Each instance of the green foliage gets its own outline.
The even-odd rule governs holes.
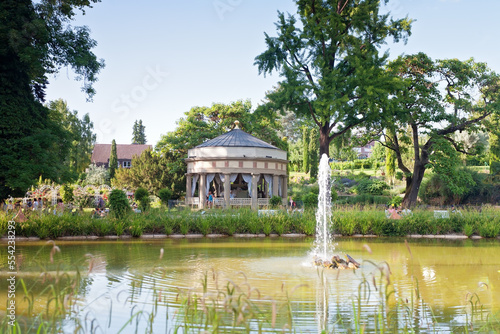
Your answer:
[[[453,192],[456,187],[455,185],[450,186],[448,179],[440,174],[434,174],[422,183],[419,194],[424,203],[436,205],[463,204],[467,202],[477,202],[482,203],[494,201],[495,193],[494,185],[486,182],[487,180],[485,175],[481,174],[467,168],[460,168],[460,172],[467,175],[466,180],[472,180],[472,184],[465,189],[460,195]]]
[[[320,157],[319,156],[319,136],[317,128],[313,128],[310,132],[309,140],[310,168],[310,177],[314,179],[318,177],[319,161]]]
[[[132,144],[146,144],[147,140],[146,139],[145,131],[145,127],[142,123],[142,120],[137,121],[137,120],[134,122],[133,129]]]
[[[62,183],[73,179],[74,175],[65,163],[71,146],[71,134],[64,126],[51,118],[49,110],[40,103],[44,101],[48,75],[56,73],[63,67],[72,67],[78,79],[83,79],[85,83],[83,89],[90,98],[95,92],[92,85],[97,79],[96,75],[104,65],[102,61],[98,61],[91,50],[96,44],[89,36],[89,30],[85,27],[73,27],[69,24],[74,17],[76,8],[83,10],[98,0],[83,1],[66,1],[63,6],[58,2],[44,0],[40,1],[20,0],[5,0],[0,3],[0,45],[0,108],[3,114],[0,126],[0,199],[6,198],[8,194],[21,195],[42,176],[47,179]]]
[[[139,208],[143,211],[145,211],[149,209],[150,205],[149,192],[144,188],[140,187],[135,191],[134,196],[134,197],[139,204]]]
[[[374,147],[373,145],[372,152],[370,158],[378,162],[382,162],[386,160],[386,148],[379,142],[375,142]]]
[[[331,140],[379,113],[377,102],[386,99],[391,80],[382,70],[387,54],[379,55],[379,48],[389,38],[393,37],[396,42],[407,37],[410,31],[411,19],[393,20],[387,15],[379,15],[380,1],[329,1],[323,0],[314,2],[304,1],[297,1],[297,15],[289,15],[279,11],[276,25],[277,37],[272,37],[265,33],[266,50],[255,58],[255,63],[262,74],[277,72],[282,78],[279,88],[267,94],[268,101],[267,108],[277,110],[291,110],[299,117],[313,117],[323,139],[320,145],[320,154],[328,153]]]
[[[500,173],[500,161],[492,161],[490,167],[490,174],[494,176],[498,176]]]
[[[185,171],[186,167],[183,161],[178,159],[178,155],[172,152],[158,153],[149,149],[142,152],[140,156],[132,159],[132,168],[122,168],[118,169],[112,182],[113,186],[117,188],[125,188],[133,191],[140,187],[145,188],[149,193],[157,195],[161,189],[166,188],[172,190],[172,198],[178,198],[185,190]]]
[[[129,202],[127,197],[124,191],[117,189],[111,191],[108,198],[111,214],[118,218],[122,218],[126,216],[131,210]]]
[[[476,132],[486,116],[498,113],[497,103],[500,92],[499,76],[488,68],[485,63],[477,63],[472,60],[461,61],[457,59],[433,60],[423,53],[402,56],[391,62],[387,69],[401,85],[394,93],[394,97],[387,107],[387,113],[382,119],[382,126],[389,129],[386,136],[386,144],[394,150],[401,170],[408,179],[404,205],[411,206],[416,204],[418,191],[427,167],[434,166],[436,173],[442,173],[454,194],[461,196],[472,183],[471,179],[457,168],[460,161],[456,152],[465,150],[464,144],[453,135],[459,131]],[[414,160],[404,161],[404,149],[409,149]],[[439,127],[434,126],[439,123]],[[450,113],[451,108],[454,112]]]
[[[387,176],[387,177],[391,178],[395,176],[396,166],[396,155],[394,151],[392,149],[386,148],[386,157],[385,172]]]
[[[302,163],[303,169],[302,171],[305,173],[309,173],[310,167],[310,155],[309,151],[310,147],[309,143],[310,137],[308,134],[309,133],[309,129],[308,128],[304,126],[302,129],[302,143],[303,147],[302,151],[303,161]]]
[[[375,179],[371,179],[365,178],[366,179],[361,179],[355,187],[355,190],[357,194],[362,194],[381,195],[383,194],[385,190],[390,188],[389,186],[386,182],[379,180]]]
[[[312,192],[309,193],[304,195],[302,198],[303,203],[306,208],[313,208],[318,206],[318,194],[316,194]]]
[[[168,201],[171,199],[172,195],[173,194],[171,190],[167,188],[162,188],[164,189],[160,189],[158,193],[158,197],[159,197],[163,205],[168,205]]]
[[[57,215],[33,213],[28,221],[16,225],[16,235],[29,237],[54,238],[65,236],[90,235],[99,236],[128,234],[137,237],[143,234],[178,234],[199,233],[205,235],[212,233],[231,235],[236,233],[271,234],[302,233],[308,235],[314,235],[316,226],[315,208],[311,207],[302,212],[288,212],[281,210],[275,215],[260,217],[257,212],[246,209],[236,210],[223,210],[202,215],[188,211],[179,212],[154,209],[139,215],[124,215],[117,217],[113,214],[103,218],[90,218],[89,214],[65,213],[61,216]],[[479,211],[463,208],[460,213],[450,212],[450,219],[436,219],[432,210],[413,210],[412,215],[403,216],[400,220],[387,219],[383,208],[376,204],[370,205],[365,202],[352,202],[347,207],[337,206],[332,211],[332,233],[340,233],[344,235],[363,234],[374,234],[382,236],[404,236],[410,234],[450,234],[479,235],[490,238],[498,237],[500,233],[500,217],[498,209],[485,206]],[[10,217],[0,213],[0,234],[5,235]],[[380,197],[382,204],[386,204],[389,199]],[[114,193],[109,198],[115,198]]]
[[[115,176],[116,171],[118,167],[117,149],[116,144],[116,142],[113,138],[112,143],[111,150],[109,160],[109,166],[108,171],[109,169],[109,175],[110,179],[113,179]]]
[[[92,121],[91,121],[88,113],[84,115],[82,119],[78,119],[78,111],[70,111],[66,101],[59,99],[54,101],[50,101],[47,106],[49,109],[49,117],[57,123],[62,125],[63,128],[69,132],[69,138],[68,138],[70,145],[65,164],[69,166],[70,171],[76,175],[83,173],[90,163],[91,154],[96,140],[96,135],[93,131],[94,126]]]
[[[74,198],[73,191],[73,187],[72,189],[71,185],[66,184],[61,187],[60,192],[62,196],[62,199],[64,203],[68,203],[73,202]]]
[[[269,201],[270,204],[273,208],[278,207],[282,204],[282,198],[279,196],[275,196],[277,195],[273,196],[272,196]]]
[[[396,207],[400,207],[402,203],[403,199],[402,197],[398,196],[393,196],[387,204]]]
[[[458,167],[461,166],[461,161],[458,153],[448,140],[442,139],[436,139],[434,145],[436,152],[430,157],[430,161],[433,170],[447,187],[450,193],[453,197],[460,198],[464,196],[471,186],[476,185],[470,173],[464,169]]]

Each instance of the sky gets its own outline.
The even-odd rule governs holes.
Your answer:
[[[74,75],[70,68],[62,68],[56,76],[49,78],[46,101],[63,98],[71,110],[77,110],[80,117],[88,112],[93,123],[98,143],[110,143],[114,138],[118,144],[131,143],[133,123],[142,119],[148,143],[154,146],[163,135],[175,130],[177,121],[194,106],[210,106],[214,103],[229,103],[239,100],[251,100],[253,108],[262,103],[266,92],[272,89],[280,79],[277,74],[262,76],[253,64],[256,56],[265,51],[264,32],[276,37],[277,12],[297,13],[293,0],[103,0],[77,18],[73,25],[87,25],[91,31],[91,36],[98,43],[93,52],[107,64],[99,75],[99,80],[94,86],[97,92],[92,102],[87,102],[85,94],[81,90],[82,82],[74,80]],[[403,54],[426,52],[432,59],[454,58],[465,60],[472,57],[477,61],[486,62],[491,69],[500,73],[500,19],[500,0],[391,0],[382,10],[388,10],[394,18],[408,17],[415,20],[407,43],[388,44],[383,48],[389,50],[391,59]]]

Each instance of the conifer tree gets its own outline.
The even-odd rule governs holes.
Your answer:
[[[114,178],[116,170],[118,166],[117,152],[116,143],[116,142],[113,138],[110,156],[109,161],[109,171],[110,179]]]
[[[137,121],[137,119],[134,123],[133,128],[133,134],[132,143],[135,144],[146,144],[147,140],[146,139],[145,131],[145,127],[142,123],[142,120]]]
[[[302,131],[303,131],[302,135],[303,153],[303,171],[304,173],[308,173],[310,168],[309,161],[310,156],[309,153],[309,138],[308,134],[309,132],[307,127],[303,127]]]

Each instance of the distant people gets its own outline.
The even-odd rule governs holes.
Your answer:
[[[63,202],[62,199],[58,199],[58,201],[55,211],[60,217],[63,214],[64,210],[65,207]]]
[[[16,210],[18,210],[16,216],[14,216],[13,220],[15,220],[17,222],[25,222],[27,220],[25,215],[24,214],[20,205],[21,204],[16,204]]]
[[[38,200],[38,207],[40,211],[43,210],[43,201],[41,197],[39,197]]]
[[[27,208],[30,209],[31,209],[33,204],[31,198],[29,198],[27,202]]]
[[[211,191],[209,191],[207,202],[209,208],[212,208],[213,206],[214,199],[213,195]]]
[[[105,207],[105,203],[102,197],[99,197],[98,202],[98,206],[100,209],[104,209]]]
[[[38,210],[39,204],[38,200],[39,199],[35,198],[33,204],[33,211],[34,211]]]
[[[14,209],[12,202],[12,200],[9,200],[6,210],[7,210],[7,212],[13,211]]]
[[[389,208],[388,212],[389,214],[389,219],[401,219],[401,215],[398,212],[397,208],[393,205]]]

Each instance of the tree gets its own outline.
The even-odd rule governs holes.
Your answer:
[[[115,177],[112,182],[113,186],[119,188],[123,188],[134,191],[139,188],[145,188],[150,194],[158,195],[161,189],[166,188],[171,190],[175,198],[179,198],[185,190],[185,166],[179,165],[180,161],[183,165],[183,161],[178,159],[176,155],[169,152],[162,153],[154,152],[150,148],[141,153],[141,155],[132,159],[132,168],[121,168],[116,171]]]
[[[457,152],[468,153],[463,149],[463,145],[451,136],[458,131],[476,130],[483,120],[499,112],[500,78],[483,63],[477,63],[472,60],[462,61],[455,59],[432,61],[426,54],[420,53],[415,55],[402,56],[390,63],[387,72],[394,74],[401,86],[393,92],[392,98],[380,118],[386,131],[384,145],[394,151],[399,169],[404,173],[406,181],[405,195],[402,206],[411,207],[416,204],[419,189],[426,169],[435,168],[443,174],[446,169],[447,181],[460,185],[461,174],[456,172],[458,166],[451,166],[450,162],[457,161],[449,151],[450,147],[443,144],[445,140]],[[410,145],[413,159],[411,166],[403,161],[404,145]]]
[[[66,158],[66,164],[73,174],[77,175],[85,171],[90,162],[92,152],[96,139],[96,135],[93,131],[93,123],[91,121],[88,113],[84,115],[82,119],[78,119],[78,111],[70,111],[66,102],[62,98],[54,101],[50,101],[47,105],[49,109],[49,117],[69,132],[69,151]]]
[[[383,70],[388,54],[379,55],[379,49],[389,36],[397,42],[410,34],[411,19],[391,20],[388,15],[379,14],[380,0],[336,0],[332,1],[320,0],[297,0],[299,23],[296,16],[278,13],[277,38],[265,34],[267,50],[256,57],[254,64],[258,66],[259,74],[278,72],[283,79],[276,90],[267,94],[269,108],[294,111],[298,116],[311,118],[319,129],[320,155],[325,154],[329,155],[329,144],[335,138],[375,117],[380,106],[385,100],[393,81]]]
[[[133,134],[132,143],[135,144],[146,144],[147,140],[146,139],[145,130],[145,126],[143,126],[142,121],[142,120],[137,121],[137,119],[134,123],[133,130]]]
[[[63,66],[71,66],[79,79],[84,80],[83,88],[90,100],[95,93],[92,85],[97,79],[97,74],[104,65],[103,61],[98,61],[91,50],[96,44],[90,37],[87,27],[73,27],[69,24],[75,15],[75,9],[83,10],[99,0],[71,0],[61,1],[41,0],[36,2],[29,0],[2,0],[0,4],[0,98],[1,119],[0,130],[0,198],[4,198],[9,194],[18,195],[23,193],[43,175],[43,178],[62,182],[68,178],[66,166],[62,163],[67,154],[67,134],[61,126],[49,118],[49,111],[41,103],[44,99],[47,82],[47,75],[55,73]]]
[[[85,183],[91,185],[103,185],[109,183],[109,171],[103,166],[96,166],[95,164],[91,164],[88,168],[86,175]]]
[[[110,179],[113,179],[115,176],[116,171],[118,167],[117,149],[116,144],[116,142],[113,138],[111,149],[109,161],[109,173]]]

